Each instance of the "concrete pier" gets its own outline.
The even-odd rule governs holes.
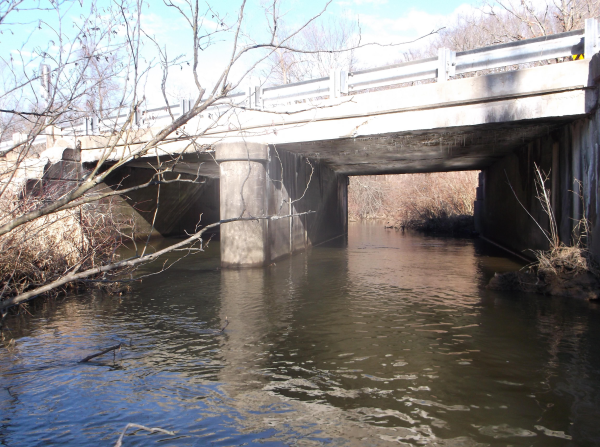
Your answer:
[[[347,232],[347,176],[338,174],[317,160],[280,150],[272,145],[242,142],[222,143],[216,146],[216,159],[220,166],[220,201],[221,219],[261,217],[269,216],[275,219],[249,220],[221,224],[221,266],[235,268],[267,265],[279,258],[331,239],[345,236]]]
[[[220,210],[221,220],[241,217],[245,218],[266,216],[267,207],[266,200],[267,178],[268,146],[257,143],[236,142],[219,144],[216,149],[216,159],[220,166]],[[232,222],[221,225],[221,264],[226,267],[239,267],[262,266],[269,260],[268,247],[268,222],[264,219]]]

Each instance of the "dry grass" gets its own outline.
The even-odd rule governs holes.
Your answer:
[[[22,226],[0,237],[0,301],[53,281],[70,272],[88,269],[98,265],[110,262],[115,258],[117,249],[122,245],[122,238],[109,207],[102,207],[102,213],[98,207],[83,207],[55,213],[38,219]],[[11,217],[39,206],[42,201],[38,198],[19,198],[13,197],[0,200],[0,222],[8,221]],[[51,294],[56,295],[70,288],[79,287],[83,284],[71,284],[66,288],[56,290]],[[95,281],[100,278],[90,278]]]
[[[585,215],[574,225],[573,231],[572,246],[567,246],[561,241],[558,235],[558,228],[554,212],[551,205],[551,192],[546,186],[550,177],[536,165],[535,169],[537,198],[548,218],[549,223],[547,229],[534,219],[525,207],[521,205],[546,237],[550,248],[546,250],[533,250],[536,261],[520,271],[501,274],[496,274],[489,283],[488,288],[497,290],[518,291],[593,300],[600,300],[600,266],[588,250],[587,245],[590,227],[588,219]],[[580,189],[576,193],[584,204],[581,182],[577,182]]]
[[[472,232],[475,195],[478,182],[478,171],[461,171],[459,172],[352,177],[349,188],[348,197],[349,218],[354,219],[384,219],[389,223],[385,225],[399,228],[410,228],[425,231],[452,233],[458,230],[468,228]]]
[[[572,246],[561,245],[561,246],[545,251],[536,251],[536,261],[535,268],[539,274],[546,276],[553,276],[576,275],[586,273],[590,273],[599,278],[600,278],[600,269],[598,265],[590,254],[585,248],[578,245]]]
[[[535,252],[536,261],[519,271],[496,274],[489,283],[488,288],[495,290],[516,291],[591,300],[596,300],[600,298],[600,267],[588,251],[580,246],[568,246],[563,245],[549,250]]]

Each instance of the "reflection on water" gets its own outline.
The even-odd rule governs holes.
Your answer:
[[[213,243],[205,254],[179,263],[161,275],[148,277],[124,298],[104,297],[96,293],[45,304],[28,316],[14,317],[7,323],[15,342],[0,350],[0,440],[6,445],[112,445],[128,421],[176,431],[177,437],[141,432],[125,437],[125,445],[254,445],[480,445],[598,445],[600,438],[600,309],[594,304],[547,297],[503,294],[482,288],[494,272],[520,267],[480,241],[425,237],[384,230],[379,225],[351,224],[348,246],[323,246],[265,269],[219,270],[218,245]],[[109,354],[85,365],[76,361],[117,341],[133,344],[114,357]],[[227,317],[231,321],[224,334],[218,331]]]

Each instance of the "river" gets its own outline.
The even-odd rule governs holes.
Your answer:
[[[104,295],[97,291],[34,305],[28,314],[8,318],[5,344],[0,350],[0,444],[10,446],[113,445],[128,422],[175,431],[175,436],[139,431],[126,435],[122,445],[227,446],[332,445],[538,446],[600,445],[600,305],[558,298],[487,291],[484,286],[494,272],[518,269],[522,265],[480,240],[431,237],[382,229],[381,225],[351,223],[347,246],[341,239],[281,261],[265,269],[219,270],[219,242],[211,242],[206,252],[183,259],[159,275],[150,275],[123,297]],[[127,343],[115,356],[111,353],[84,364],[77,361],[118,342]]]

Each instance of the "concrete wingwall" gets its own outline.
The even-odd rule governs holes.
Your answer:
[[[211,178],[196,179],[193,175],[185,174],[165,173],[164,180],[174,180],[178,177],[182,180],[160,185],[153,184],[138,190],[122,195],[117,203],[116,211],[134,220],[137,235],[144,237],[150,232],[155,235],[168,236],[181,236],[195,232],[198,225],[202,226],[219,221],[219,180]],[[106,184],[113,189],[126,189],[150,181],[155,172],[150,169],[126,167],[120,169],[106,179]]]
[[[571,246],[579,235],[575,229],[579,220],[585,216],[592,223],[587,242],[591,252],[600,259],[600,224],[597,213],[600,209],[599,184],[600,167],[598,163],[600,139],[600,113],[595,106],[588,117],[582,118],[564,126],[518,148],[514,152],[481,172],[476,205],[476,225],[482,235],[506,247],[531,257],[532,253],[525,250],[547,249],[549,244],[541,229],[549,230],[549,219],[537,197],[535,178],[536,164],[547,176],[546,186],[551,192],[551,204],[556,217],[560,242]],[[583,198],[579,198],[579,182],[581,182]]]

